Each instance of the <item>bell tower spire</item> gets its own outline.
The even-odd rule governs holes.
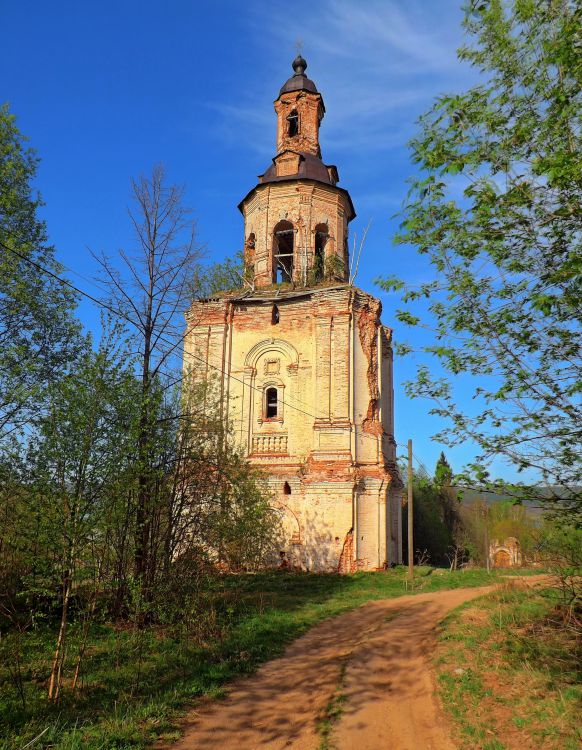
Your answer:
[[[284,84],[274,105],[277,116],[277,154],[287,149],[313,154],[321,159],[321,153],[319,141],[319,128],[325,113],[325,108],[321,94],[317,90],[315,83],[306,76],[307,62],[299,53],[292,63],[294,74]]]
[[[331,282],[346,283],[349,279],[348,224],[356,215],[348,191],[337,185],[339,178],[337,168],[322,161],[318,130],[325,113],[323,99],[314,82],[306,76],[307,62],[299,53],[292,62],[293,75],[284,83],[274,104],[277,120],[277,151],[270,166],[259,178],[259,182],[238,205],[245,219],[245,266],[252,277],[255,288],[282,284],[305,288]]]

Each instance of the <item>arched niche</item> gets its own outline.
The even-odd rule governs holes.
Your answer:
[[[286,118],[287,124],[287,135],[290,137],[294,137],[298,135],[300,131],[300,124],[299,115],[297,109],[293,109]]]
[[[244,255],[245,275],[249,272],[254,278],[255,272],[255,261],[256,241],[256,237],[255,233],[251,231],[246,238],[244,246]]]
[[[318,223],[314,229],[314,260],[313,273],[315,282],[322,281],[325,276],[326,247],[329,240],[329,226],[325,223]]]
[[[256,368],[257,363],[261,356],[265,354],[278,353],[282,355],[288,360],[287,364],[298,365],[298,353],[294,346],[287,342],[281,339],[269,338],[255,344],[247,354],[245,360],[245,367]]]

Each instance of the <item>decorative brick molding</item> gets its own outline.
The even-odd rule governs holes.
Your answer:
[[[264,375],[278,375],[280,371],[280,359],[276,358],[268,358],[264,360]]]

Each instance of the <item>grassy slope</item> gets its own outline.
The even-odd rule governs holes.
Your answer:
[[[74,700],[66,689],[58,706],[47,706],[45,688],[55,636],[54,630],[41,627],[25,636],[23,673],[25,680],[26,706],[24,710],[9,677],[11,635],[0,640],[0,750],[19,748],[48,727],[37,747],[50,746],[56,750],[109,748],[119,750],[143,747],[159,736],[177,736],[172,724],[192,699],[205,695],[220,695],[222,685],[239,675],[253,671],[260,663],[281,653],[287,643],[319,621],[374,599],[394,597],[413,592],[406,583],[404,568],[387,572],[347,576],[276,573],[224,577],[215,593],[215,605],[200,616],[206,618],[197,634],[156,630],[138,631],[106,624],[93,626],[83,669],[81,688]],[[414,593],[489,584],[499,576],[480,570],[453,573],[423,570],[415,581]],[[74,630],[70,648],[74,662]]]
[[[582,746],[582,692],[580,664],[581,651],[572,634],[556,622],[555,605],[551,592],[533,592],[517,585],[508,585],[499,591],[463,606],[444,621],[435,660],[441,698],[454,723],[460,746],[469,750],[521,750],[525,748],[540,750],[576,750]]]

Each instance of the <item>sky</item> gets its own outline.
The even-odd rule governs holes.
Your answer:
[[[350,230],[357,240],[370,221],[356,284],[382,300],[384,324],[394,328],[395,340],[408,340],[411,335],[393,319],[398,300],[373,283],[378,276],[399,275],[412,285],[426,280],[427,269],[414,252],[393,246],[408,179],[415,172],[406,143],[416,131],[416,120],[441,93],[465,90],[475,79],[475,72],[457,60],[456,50],[462,42],[460,0],[294,0],[290,2],[255,0],[99,0],[42,2],[29,0],[0,0],[0,23],[3,45],[0,78],[0,101],[8,101],[20,127],[41,158],[36,185],[45,202],[43,213],[51,240],[72,281],[92,294],[100,294],[94,280],[97,270],[90,251],[110,253],[133,247],[128,214],[131,178],[150,173],[154,164],[164,162],[169,182],[185,185],[185,203],[195,211],[198,235],[209,262],[234,255],[243,245],[243,220],[236,207],[275,155],[276,122],[273,103],[283,82],[292,74],[291,64],[299,44],[308,63],[307,73],[324,97],[326,112],[320,135],[324,162],[338,165],[341,186],[349,190],[358,215]],[[400,456],[404,454],[408,437],[413,438],[415,458],[432,472],[442,446],[430,439],[443,425],[441,419],[429,416],[430,402],[406,399],[402,383],[414,375],[414,358],[395,359],[395,424]],[[456,471],[475,456],[475,448],[470,443],[446,451]],[[82,302],[78,313],[88,330],[99,330],[99,311],[88,302]],[[468,385],[460,384],[460,396],[468,399]]]

